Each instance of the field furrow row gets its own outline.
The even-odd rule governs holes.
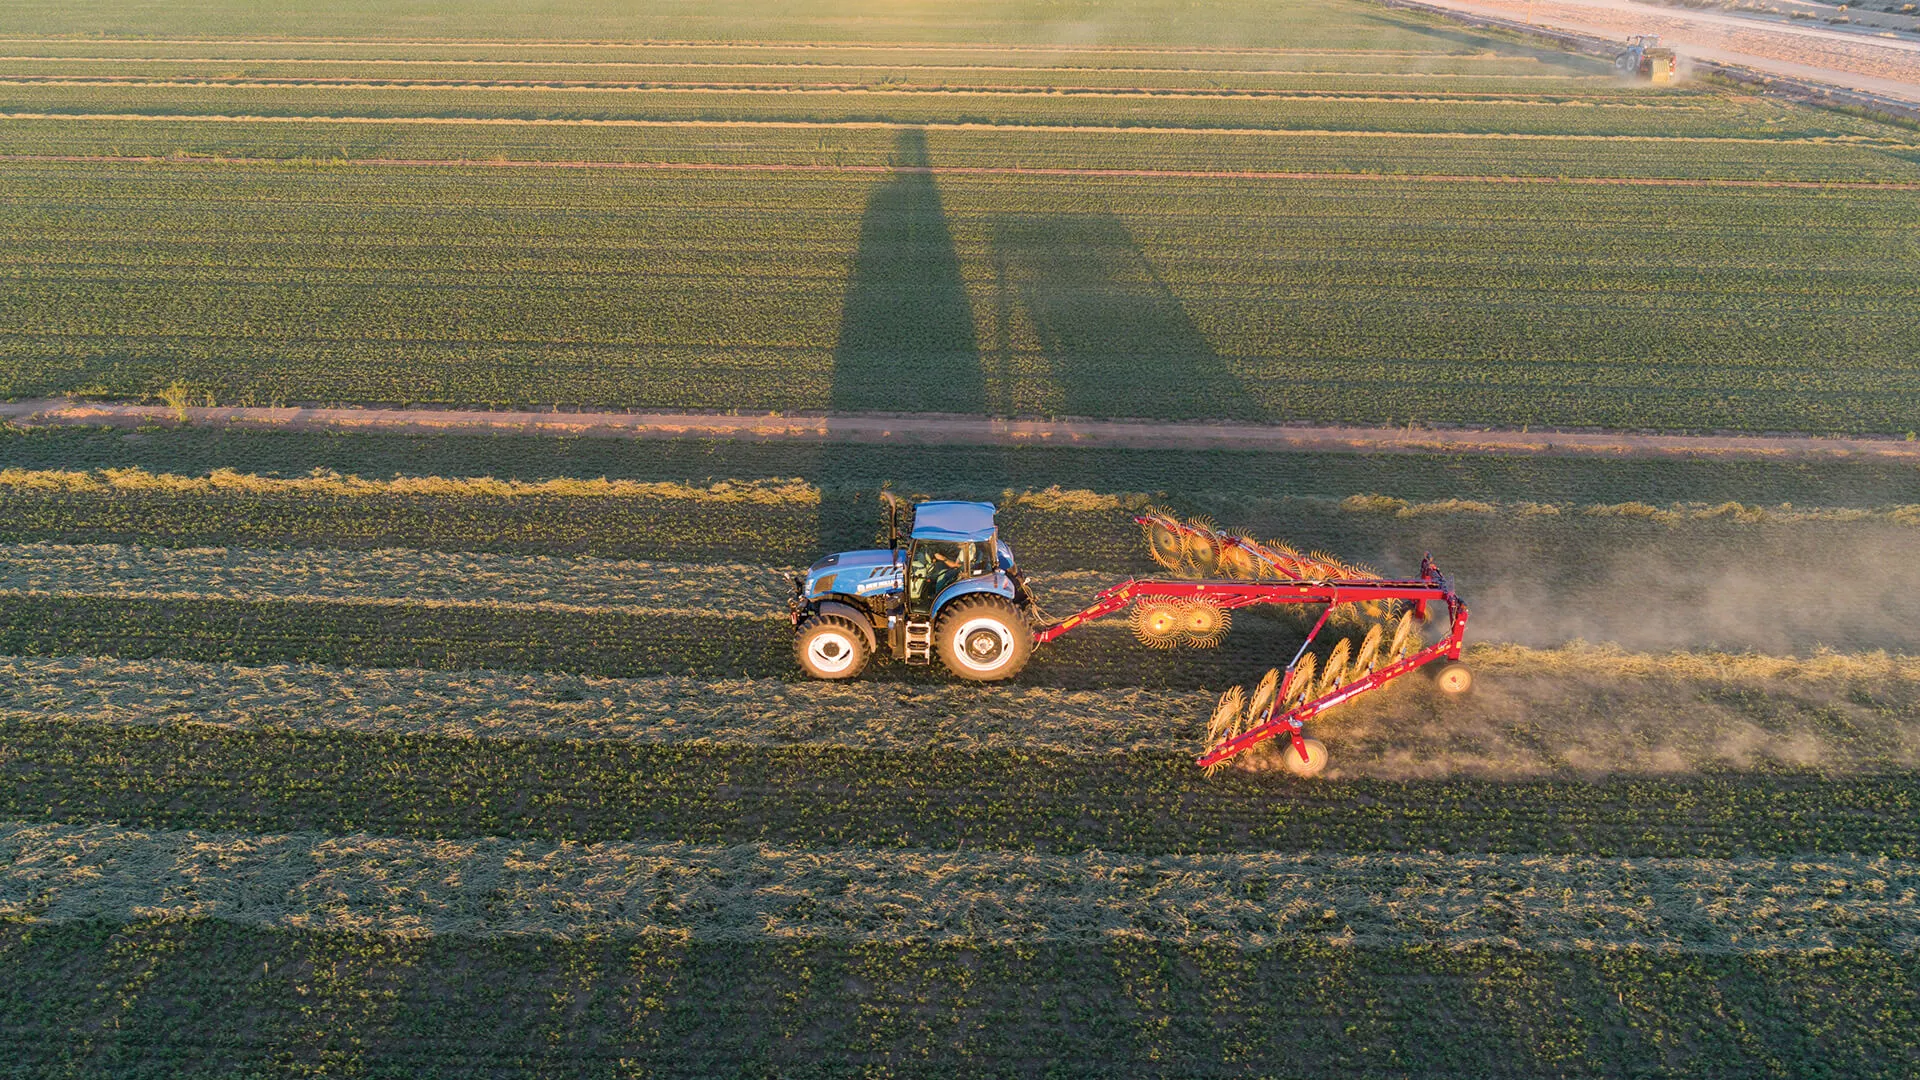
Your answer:
[[[251,926],[401,935],[624,937],[674,930],[708,942],[775,938],[912,943],[1095,942],[1117,936],[1187,945],[1219,943],[1257,950],[1304,937],[1367,949],[1433,944],[1560,950],[1642,949],[1693,953],[1790,952],[1873,946],[1911,951],[1920,941],[1920,865],[1877,858],[1823,856],[1815,860],[1612,859],[1583,856],[1233,854],[1122,859],[1099,853],[1073,855],[622,844],[553,845],[501,839],[424,841],[380,837],[136,831],[114,827],[0,822],[0,920],[129,922],[145,918],[211,918]]]
[[[127,727],[0,716],[0,816],[73,823],[112,822],[139,828],[354,832],[421,838],[498,836],[528,839],[668,841],[1156,853],[1215,851],[1397,851],[1582,853],[1605,856],[1780,857],[1826,852],[1920,859],[1920,778],[1909,772],[1831,778],[1783,767],[1585,782],[1576,779],[1295,781],[1281,774],[1201,773],[1186,754],[1053,755],[1022,751],[961,752],[938,747],[896,752],[815,746],[779,747],[229,729],[207,726]]]
[[[1020,683],[988,688],[900,676],[898,668],[849,685],[811,682],[779,676],[611,678],[550,673],[217,663],[161,658],[0,656],[0,716],[54,719],[92,727],[216,726],[238,730],[812,747],[913,751],[922,748],[1084,755],[1195,753],[1215,698],[1212,689],[1160,690],[1124,685],[1088,690]],[[1333,777],[1392,779],[1462,777],[1501,779],[1690,773],[1696,770],[1816,766],[1828,776],[1920,768],[1920,670],[1913,659],[1827,654],[1804,660],[1701,654],[1636,655],[1592,646],[1543,651],[1511,647],[1475,647],[1467,655],[1479,681],[1471,703],[1446,703],[1420,684],[1399,684],[1316,721],[1314,733],[1334,748]],[[1270,757],[1255,756],[1252,767],[1272,767]]]

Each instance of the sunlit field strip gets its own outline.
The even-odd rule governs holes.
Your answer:
[[[1052,942],[1125,936],[1189,944],[1226,943],[1256,949],[1302,936],[1360,948],[1436,942],[1559,950],[1642,949],[1696,953],[1793,952],[1865,945],[1910,949],[1920,942],[1920,867],[1905,861],[1833,854],[1811,859],[1612,859],[1581,856],[1231,854],[1134,858],[1080,855],[608,843],[560,846],[515,840],[416,841],[366,835],[250,834],[0,822],[0,918],[46,923],[208,917],[249,925],[404,935],[587,937],[675,930],[703,939],[815,938],[896,942]]]
[[[456,39],[410,40],[394,38],[334,38],[306,36],[273,40],[209,37],[179,38],[86,37],[0,37],[0,43],[102,46],[255,46],[275,49],[325,47],[351,48],[498,49],[504,47],[520,50],[545,48],[586,52],[625,50],[641,53],[664,51],[792,51],[797,53],[841,50],[852,52],[977,53],[1092,56],[1107,55],[1278,56],[1379,56],[1510,59],[1506,54],[1439,49],[1411,50],[1191,46],[1187,47],[1154,47],[1135,45],[1106,45],[908,42],[814,41],[731,41],[721,44],[703,41],[602,42],[530,39]]]
[[[1684,100],[1672,102],[1634,98],[1617,99],[1587,94],[1480,95],[1470,91],[1439,93],[1424,91],[1381,93],[1364,90],[1323,91],[1310,89],[1167,86],[1124,87],[1065,84],[1043,85],[836,84],[781,82],[610,82],[400,80],[208,78],[160,78],[51,76],[42,78],[0,77],[0,87],[104,87],[241,89],[394,90],[428,93],[449,91],[595,93],[621,94],[786,95],[803,92],[886,97],[1055,97],[1077,101],[1116,98],[1222,100],[1260,99],[1408,104],[1456,103],[1486,97],[1499,106],[1583,109],[1625,109],[1670,113],[1710,112],[1709,104]]]
[[[435,497],[510,499],[572,498],[817,508],[828,490],[800,478],[727,479],[702,483],[571,477],[532,482],[490,477],[402,476],[382,480],[318,469],[306,476],[272,476],[221,468],[194,475],[122,467],[99,470],[0,468],[0,491],[99,496],[148,493],[181,496],[245,495],[344,498]],[[1746,525],[1813,523],[1885,523],[1920,526],[1920,504],[1892,504],[1876,507],[1690,501],[1659,504],[1632,501],[1593,503],[1446,498],[1415,501],[1371,492],[1343,497],[1305,494],[1237,501],[1242,514],[1281,502],[1398,519],[1481,517],[1636,519],[1666,525],[1700,522]],[[1036,513],[1103,513],[1126,519],[1163,497],[1143,492],[1055,488],[973,492],[991,498],[998,506]],[[553,555],[526,559],[526,565],[548,565]]]
[[[970,752],[1004,751],[1103,756],[1125,753],[1197,753],[1215,693],[1118,685],[1093,691],[1017,682],[983,689],[941,678],[906,681],[884,675],[841,685],[801,680],[795,670],[778,677],[626,679],[543,673],[212,663],[162,658],[0,656],[0,714],[14,719],[53,718],[98,728],[191,725],[342,733],[827,747],[903,751],[935,746]],[[1585,777],[1816,765],[1829,775],[1911,768],[1920,763],[1920,659],[1879,654],[1818,654],[1804,659],[1705,653],[1636,654],[1594,645],[1548,650],[1476,644],[1466,657],[1481,680],[1472,703],[1444,703],[1419,681],[1403,683],[1323,717],[1313,731],[1337,749],[1334,777]],[[1130,650],[1132,643],[1108,634],[1108,648]],[[1276,764],[1263,754],[1245,764],[1261,769]]]
[[[136,66],[175,70],[181,77],[195,73],[191,65],[247,65],[245,75],[218,77],[237,78],[267,75],[280,68],[302,71],[328,66],[362,72],[359,78],[375,78],[363,70],[392,67],[413,73],[397,77],[404,81],[426,77],[413,69],[441,69],[469,81],[479,68],[510,73],[514,79],[538,78],[538,71],[574,76],[628,72],[709,72],[712,79],[723,73],[784,71],[807,77],[801,82],[821,82],[834,73],[885,73],[890,83],[902,72],[913,72],[916,82],[931,82],[942,72],[975,78],[986,73],[1083,79],[1093,76],[1175,76],[1244,81],[1255,86],[1262,81],[1303,78],[1408,79],[1472,79],[1564,82],[1621,95],[1646,96],[1608,75],[1584,73],[1578,70],[1547,70],[1513,57],[1511,66],[1531,68],[1524,71],[1475,70],[1474,63],[1436,65],[1464,70],[1366,68],[1349,63],[1338,66],[1219,68],[1116,66],[891,63],[753,62],[728,60],[666,61],[421,60],[149,58],[0,56],[0,64],[28,65],[9,74],[27,75],[50,69],[49,78],[63,71],[140,79],[148,76],[128,74]]]
[[[1601,148],[1577,142],[1358,137],[1311,136],[1295,140],[1195,133],[1140,137],[1121,133],[1063,134],[999,129],[928,134],[928,160],[941,168],[1012,169],[1104,169],[1402,175],[1477,175],[1518,178],[1694,178],[1775,181],[1896,181],[1920,176],[1920,162],[1908,161],[1896,148],[1811,142],[1730,144],[1614,143]],[[841,130],[828,136],[803,130],[678,127],[566,129],[349,125],[170,125],[93,121],[75,124],[41,120],[0,121],[0,148],[14,157],[40,155],[286,161],[334,164],[356,160],[472,161],[482,165],[527,162],[577,162],[884,167],[896,159],[896,133],[887,129]]]
[[[1763,136],[1639,133],[1515,132],[1443,130],[1344,129],[1276,126],[1266,127],[1069,124],[1029,122],[986,123],[933,120],[823,120],[677,119],[436,116],[300,115],[132,112],[47,112],[11,110],[0,114],[3,121],[44,120],[99,122],[465,126],[596,128],[686,128],[796,130],[894,130],[904,126],[929,131],[999,131],[1160,135],[1212,135],[1268,137],[1317,137],[1665,144],[1676,143],[1779,145],[1908,146],[1905,140],[1852,135]]]

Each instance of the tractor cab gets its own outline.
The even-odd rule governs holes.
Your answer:
[[[992,504],[972,502],[927,502],[916,507],[905,566],[905,610],[910,614],[930,618],[936,607],[959,584],[993,576],[1002,568]],[[1006,563],[1011,566],[1011,551],[1007,551]]]
[[[796,585],[789,607],[798,635],[795,652],[803,668],[818,678],[839,679],[855,677],[875,653],[910,664],[930,664],[935,656],[961,677],[982,680],[1008,679],[1023,666],[1032,644],[1032,599],[1008,546],[998,538],[994,504],[968,501],[927,501],[914,506],[912,526],[903,538],[898,524],[898,503],[890,500],[889,548],[832,554],[814,564]]]

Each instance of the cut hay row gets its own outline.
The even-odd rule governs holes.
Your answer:
[[[0,544],[0,593],[136,597],[161,595],[206,599],[294,599],[313,602],[398,601],[427,604],[475,604],[588,613],[599,610],[633,613],[683,611],[717,615],[765,616],[784,613],[794,568],[734,563],[668,563],[567,556],[524,555],[397,549],[376,550],[175,548],[107,544]]]
[[[589,938],[673,931],[704,940],[819,939],[900,943],[1097,941],[1109,938],[1264,948],[1301,938],[1366,949],[1423,944],[1582,951],[1620,949],[1697,953],[1780,953],[1871,946],[1910,950],[1920,943],[1920,867],[1907,861],[1830,855],[1808,860],[1610,859],[1587,856],[1238,854],[1141,858],[996,852],[929,852],[738,845],[539,844],[512,840],[417,841],[364,835],[265,835],[0,822],[0,919],[47,923],[205,917],[252,926],[412,936]]]
[[[818,505],[826,489],[800,478],[724,479],[703,485],[680,482],[565,477],[533,482],[487,477],[405,476],[377,480],[318,468],[307,476],[276,477],[218,468],[205,474],[186,475],[129,467],[93,470],[12,468],[0,469],[0,492],[95,495],[149,493],[186,496],[226,494],[355,498],[400,497],[570,498],[808,507]],[[1689,501],[1656,505],[1639,501],[1592,503],[1561,501],[1459,499],[1409,500],[1373,492],[1348,496],[1294,495],[1281,499],[1236,497],[1222,506],[1269,508],[1286,503],[1317,509],[1333,504],[1343,511],[1408,518],[1454,515],[1493,515],[1513,517],[1572,516],[1635,518],[1666,524],[1691,521],[1737,524],[1884,522],[1920,526],[1920,504],[1903,503],[1869,507]],[[1148,493],[1053,487],[968,493],[992,499],[1003,507],[1045,512],[1108,513],[1123,516],[1146,508],[1156,497]]]
[[[150,658],[0,656],[0,716],[109,728],[209,725],[231,730],[778,747],[799,746],[911,752],[925,747],[1054,755],[1185,754],[1197,752],[1214,690],[1014,685],[989,689],[893,676],[840,685],[771,676],[614,678],[562,674],[241,664]],[[1717,654],[1635,654],[1592,645],[1553,650],[1481,645],[1467,655],[1479,679],[1472,702],[1446,703],[1420,681],[1401,683],[1318,720],[1313,732],[1338,749],[1333,778],[1573,778],[1812,767],[1834,776],[1920,767],[1920,660],[1879,654],[1822,654],[1803,659]],[[1258,754],[1241,765],[1256,771],[1276,764]]]
[[[809,505],[818,501],[818,491],[800,480],[774,479],[718,482],[704,487],[678,482],[567,478],[528,482],[481,477],[396,477],[390,480],[366,479],[321,469],[300,477],[265,477],[223,468],[196,477],[154,472],[139,468],[109,468],[95,471],[0,468],[0,488],[51,493],[153,492],[182,495],[229,493],[341,496],[404,495],[431,496],[460,495],[498,498],[563,496],[774,505]]]

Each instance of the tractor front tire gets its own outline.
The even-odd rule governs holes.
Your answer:
[[[1013,677],[1023,668],[1031,653],[1033,645],[1032,631],[1024,616],[1012,602],[996,594],[972,594],[952,600],[941,612],[934,631],[936,649],[944,666],[955,675],[972,681],[998,681]]]
[[[865,634],[859,626],[844,616],[822,614],[807,618],[797,628],[795,655],[800,666],[813,678],[825,680],[847,680],[858,676],[868,664],[871,654]]]
[[[1435,683],[1442,692],[1450,696],[1457,696],[1467,693],[1471,688],[1473,680],[1471,672],[1465,664],[1455,661],[1442,665],[1434,674]]]

